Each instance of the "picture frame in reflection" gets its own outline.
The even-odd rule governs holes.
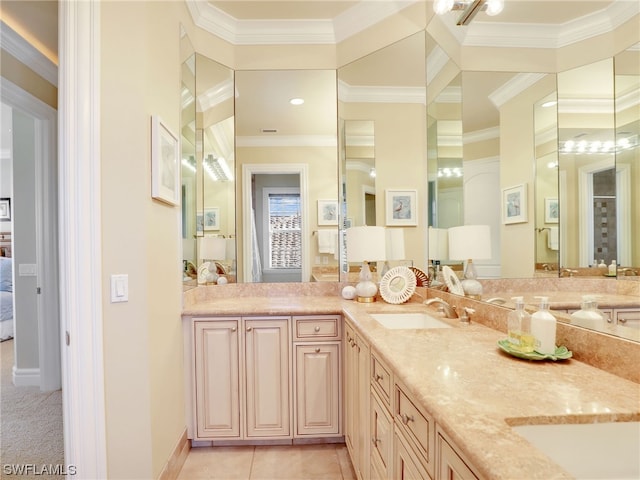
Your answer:
[[[545,217],[545,223],[559,223],[559,206],[557,198],[548,197],[544,199]]]
[[[209,208],[205,208],[204,211],[203,223],[203,227],[205,231],[214,231],[220,229],[220,211],[219,207],[213,207]]]
[[[386,199],[385,213],[387,226],[417,226],[417,190],[396,190],[390,189],[385,191]]]
[[[527,221],[527,183],[505,188],[502,191],[502,212],[503,224],[509,224],[522,223]]]
[[[179,204],[179,197],[181,188],[180,181],[180,155],[179,142],[177,137],[156,114],[151,117],[151,134],[152,146],[151,150],[152,162],[151,168],[152,174],[152,198],[174,206]]]
[[[338,202],[334,200],[318,200],[318,225],[329,226],[338,226]]]

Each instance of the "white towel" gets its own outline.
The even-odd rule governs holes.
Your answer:
[[[548,248],[552,250],[558,250],[559,248],[559,240],[558,227],[549,227],[548,240]]]
[[[336,229],[327,229],[323,230],[318,230],[317,234],[318,248],[318,252],[328,254],[334,254],[336,250],[337,244],[337,233],[338,233]]]

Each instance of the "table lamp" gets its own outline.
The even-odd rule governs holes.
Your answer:
[[[386,254],[386,235],[384,227],[372,226],[359,226],[346,229],[346,238],[347,262],[362,262],[362,266],[359,277],[359,281],[356,287],[357,302],[366,303],[374,302],[378,289],[377,285],[372,280],[372,274],[369,267],[369,262],[385,260]]]
[[[473,259],[479,260],[491,258],[491,243],[490,226],[486,225],[463,225],[465,226],[452,227],[448,229],[448,238],[449,258],[453,260],[462,260],[467,262],[464,272],[464,278],[461,283],[466,296],[480,299],[482,292],[482,286],[477,279],[477,272],[473,263]]]
[[[380,273],[382,277],[390,268],[389,261],[397,261],[406,259],[405,248],[404,229],[400,228],[385,228],[386,238],[386,252],[385,261],[381,272]]]
[[[198,284],[214,283],[217,279],[217,268],[215,264],[215,260],[224,260],[226,257],[226,240],[222,237],[198,237],[198,250],[199,258],[202,262],[198,270]]]

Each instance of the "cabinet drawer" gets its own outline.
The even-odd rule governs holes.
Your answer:
[[[416,405],[398,385],[395,386],[395,410],[394,417],[399,429],[401,430],[412,445],[415,450],[420,456],[430,474],[433,475],[434,467],[433,457],[434,453],[433,448],[435,432],[435,424],[432,418],[416,406]]]
[[[339,315],[319,315],[317,316],[294,316],[294,339],[298,341],[303,341],[323,339],[327,339],[336,340],[341,338],[341,328],[340,330],[341,319]]]
[[[371,420],[370,424],[371,434],[371,464],[376,467],[379,478],[388,478],[391,471],[393,448],[393,425],[389,414],[380,401],[375,392],[371,392],[371,401],[370,408]]]
[[[619,325],[635,328],[640,328],[640,309],[615,309],[615,315],[616,323]]]
[[[371,381],[372,385],[386,405],[386,406],[391,411],[391,398],[393,385],[391,371],[372,351],[371,358]]]

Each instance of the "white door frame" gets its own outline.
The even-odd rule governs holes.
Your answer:
[[[100,131],[100,2],[75,2],[59,2],[59,207],[60,309],[66,343],[62,350],[64,431],[66,465],[74,465],[81,478],[107,479],[107,463],[103,345],[101,242]]]
[[[57,232],[57,138],[57,113],[54,109],[6,79],[1,82],[2,102],[14,109],[22,111],[34,119],[35,127],[35,161],[36,249],[37,283],[40,293],[36,298],[36,305],[38,320],[39,386],[42,391],[51,391],[60,389],[62,385],[60,347],[61,343],[59,310]]]
[[[252,267],[251,256],[253,252],[251,230],[252,232],[252,174],[297,174],[300,178],[300,193],[302,220],[302,280],[310,278],[309,231],[308,184],[308,169],[306,164],[244,164],[242,168],[242,191],[243,257],[243,281],[248,282],[252,277]]]

